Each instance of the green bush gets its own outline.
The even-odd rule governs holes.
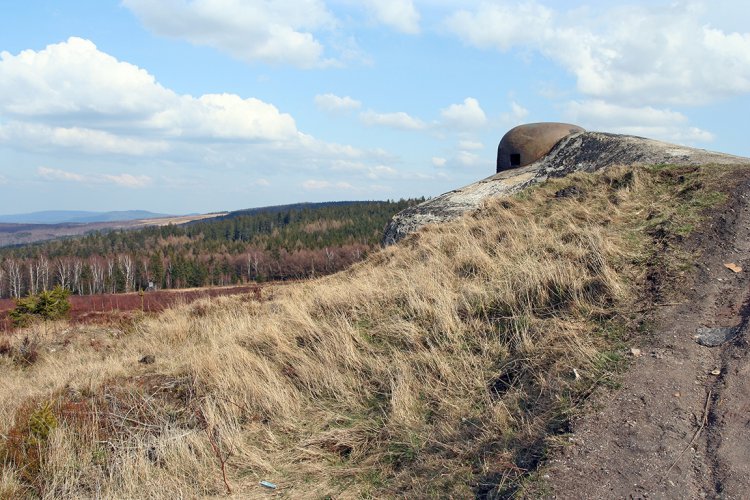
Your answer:
[[[53,290],[45,291],[35,295],[30,295],[24,298],[15,300],[16,307],[9,313],[12,321],[15,326],[23,327],[28,325],[36,319],[51,320],[66,318],[67,317],[71,307],[69,300],[70,291],[57,285]]]

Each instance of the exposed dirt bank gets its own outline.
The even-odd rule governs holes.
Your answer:
[[[623,378],[620,389],[601,394],[592,401],[589,413],[573,423],[569,444],[553,453],[546,467],[539,472],[540,481],[526,496],[569,499],[596,498],[747,498],[750,490],[750,349],[747,332],[750,309],[750,171],[740,170],[733,178],[727,203],[713,211],[704,226],[678,245],[696,256],[692,268],[666,284],[656,283],[652,290],[653,300],[652,326],[635,347],[632,365]],[[699,327],[728,327],[739,326],[737,336],[718,347],[699,346],[695,338]],[[727,268],[724,264],[735,264],[743,268],[741,272]]]

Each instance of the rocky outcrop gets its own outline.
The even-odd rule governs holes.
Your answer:
[[[459,189],[438,196],[397,214],[386,227],[383,242],[386,246],[394,243],[427,224],[445,222],[479,208],[482,202],[490,197],[511,195],[533,184],[555,177],[562,177],[576,171],[591,172],[617,165],[673,164],[679,165],[730,164],[750,164],[750,159],[731,155],[676,145],[640,137],[596,132],[581,132],[564,137],[545,157],[534,163],[524,167],[504,171]]]

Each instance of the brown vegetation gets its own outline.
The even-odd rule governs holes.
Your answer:
[[[250,294],[259,300],[262,295],[262,289],[264,285],[253,284],[248,285],[177,290],[166,290],[112,294],[84,295],[73,295],[68,298],[71,304],[70,315],[70,322],[75,324],[80,323],[107,323],[130,316],[134,313],[158,313],[170,307],[188,304],[200,299],[227,295]],[[8,313],[15,307],[15,301],[11,299],[0,299],[0,332],[7,332],[13,327]]]
[[[697,168],[679,173],[657,167],[646,169],[618,169],[551,182],[514,198],[494,200],[474,215],[449,224],[430,227],[334,276],[270,290],[269,301],[260,302],[239,296],[207,299],[118,327],[51,325],[7,336],[12,350],[24,335],[36,339],[41,354],[33,365],[23,367],[0,354],[0,454],[5,463],[0,482],[0,497],[28,494],[42,497],[167,498],[220,495],[231,491],[242,497],[258,497],[269,491],[258,484],[265,479],[278,485],[277,493],[290,498],[449,497],[510,493],[542,457],[546,446],[565,430],[568,417],[597,385],[608,381],[623,349],[617,342],[637,328],[637,316],[627,313],[648,279],[647,269],[664,243],[653,236],[659,231],[678,234],[698,222],[700,209],[721,199],[696,182],[707,175]]]

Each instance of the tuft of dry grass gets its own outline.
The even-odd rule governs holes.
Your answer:
[[[38,339],[36,363],[22,366],[0,352],[0,457],[5,462],[0,480],[0,497],[174,498],[234,494],[241,498],[275,494],[291,498],[458,497],[509,493],[542,458],[547,446],[592,388],[606,380],[623,334],[629,332],[628,311],[641,292],[655,248],[654,227],[675,235],[686,224],[697,224],[699,210],[719,199],[705,197],[704,187],[685,190],[685,181],[707,175],[698,168],[675,177],[673,168],[657,167],[646,169],[621,168],[552,181],[513,198],[492,200],[476,213],[453,223],[430,227],[336,275],[273,290],[264,303],[231,296],[178,307],[124,328],[56,325],[43,331],[20,331],[5,342],[11,352],[25,334]],[[42,440],[35,434],[32,418],[42,407],[55,422]],[[138,363],[145,354],[154,356],[154,364]],[[258,485],[263,480],[277,484],[277,491]],[[575,196],[562,196],[563,189],[573,185]]]

